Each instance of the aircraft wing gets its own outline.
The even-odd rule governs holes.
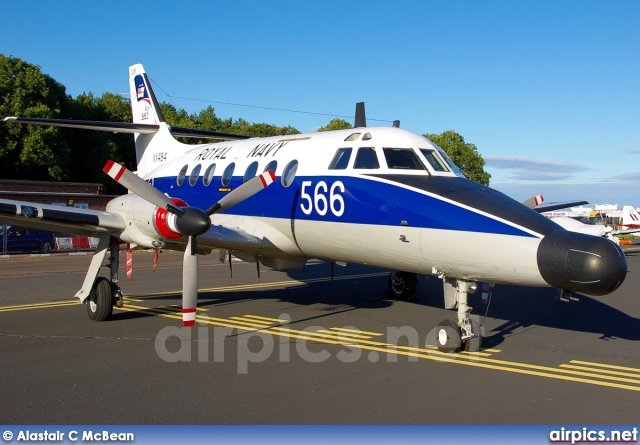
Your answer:
[[[79,120],[57,119],[37,118],[15,117],[5,117],[2,121],[47,126],[53,126],[82,129],[104,131],[116,133],[134,133],[149,134],[157,132],[161,126],[154,124],[128,123],[120,122],[97,121]],[[234,140],[242,140],[251,138],[251,136],[228,133],[209,130],[195,129],[184,127],[174,127],[168,126],[169,130],[174,137],[187,137],[211,139]]]
[[[583,205],[589,203],[589,201],[581,200],[577,200],[573,201],[569,201],[548,203],[542,203],[532,208],[539,213],[551,211],[561,209]]]
[[[120,216],[110,212],[57,206],[30,202],[0,199],[0,220],[13,223],[17,225],[86,236],[98,236],[104,233],[111,233],[117,236],[126,228],[125,222]]]

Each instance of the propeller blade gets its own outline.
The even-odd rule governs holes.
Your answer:
[[[255,177],[229,193],[205,212],[209,216],[220,211],[228,209],[252,196],[256,193],[262,190],[273,183],[276,179],[273,170],[270,170]]]
[[[192,326],[195,324],[198,288],[198,265],[197,244],[196,237],[190,236],[185,250],[183,264],[183,287],[182,304],[183,326]]]
[[[179,216],[183,215],[184,211],[176,206],[167,196],[141,178],[134,174],[125,167],[113,161],[109,160],[103,169],[103,171],[117,182],[132,192],[153,204],[170,212]]]

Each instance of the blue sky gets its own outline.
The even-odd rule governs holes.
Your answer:
[[[219,117],[293,126],[304,132],[327,124],[333,116],[353,116],[356,101],[365,101],[369,125],[386,125],[399,118],[402,127],[420,134],[456,130],[484,156],[493,187],[521,201],[542,192],[548,202],[575,199],[640,206],[640,1],[402,1],[212,1],[100,2],[68,1],[48,2],[23,0],[3,3],[0,19],[0,52],[40,66],[42,70],[66,86],[69,95],[127,91],[127,67],[135,62],[143,63],[161,99],[193,113],[213,104]],[[296,114],[273,109],[304,111]]]

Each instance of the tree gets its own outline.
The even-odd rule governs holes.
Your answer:
[[[13,124],[0,125],[0,163],[3,167],[3,177],[11,179],[30,177],[36,179],[63,180],[68,178],[70,154],[69,146],[64,139],[60,128]],[[7,57],[0,54],[0,116],[16,116],[50,118],[62,117],[67,107],[69,99],[66,94],[66,88],[49,76],[42,73],[41,68],[13,57]]]
[[[321,132],[324,131],[330,131],[347,129],[351,129],[352,125],[343,119],[335,118],[330,121],[326,126],[322,127],[321,127],[317,130]]]
[[[104,184],[104,192],[108,194],[124,193],[126,190],[113,181],[106,180],[101,170],[109,159],[126,165],[131,170],[136,170],[136,163],[134,141],[130,134],[62,128],[63,134],[73,153],[73,168],[69,179],[78,182],[98,182]],[[129,100],[111,93],[105,93],[100,97],[96,97],[91,93],[83,93],[70,101],[68,118],[79,120],[111,121],[116,122],[131,122],[132,117]]]
[[[448,130],[439,135],[435,134],[424,134],[424,136],[443,149],[451,159],[467,178],[484,185],[489,185],[490,174],[484,171],[485,162],[474,144],[466,143],[464,137],[452,130]]]

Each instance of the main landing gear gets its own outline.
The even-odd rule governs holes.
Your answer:
[[[476,352],[480,349],[482,338],[480,325],[476,321],[471,319],[469,315],[472,309],[467,303],[469,293],[474,293],[477,287],[476,282],[454,279],[444,279],[445,301],[445,307],[449,309],[457,306],[458,310],[457,322],[449,319],[441,321],[438,325],[436,333],[436,342],[439,350],[447,353],[462,349],[469,352]]]
[[[388,281],[388,288],[385,294],[386,297],[400,300],[412,301],[416,294],[419,283],[418,278],[416,273],[405,272],[401,271],[392,271],[389,276]]]
[[[123,307],[123,296],[118,283],[119,251],[119,245],[116,239],[113,239],[109,236],[103,236],[100,241],[84,282],[83,288],[75,295],[87,304],[87,312],[90,319],[96,321],[104,321],[109,319],[112,315],[113,307]],[[109,260],[110,278],[102,277],[98,277],[99,270],[107,253],[107,249],[109,252]]]

